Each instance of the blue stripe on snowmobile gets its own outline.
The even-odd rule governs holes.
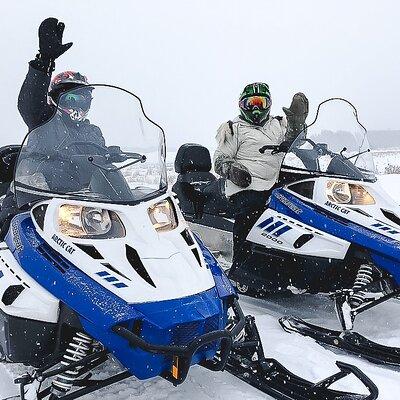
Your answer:
[[[4,275],[4,274],[1,270],[0,272],[0,277],[1,279]]]
[[[115,277],[113,276],[107,276],[109,277],[105,277],[104,279],[109,282],[115,282],[119,280]]]
[[[284,224],[282,221],[277,221],[266,228],[265,231],[270,232],[274,231],[275,230]]]
[[[391,234],[399,234],[400,232],[396,230],[389,226],[385,225],[382,223],[376,223],[371,226],[374,227],[378,228],[383,231],[386,231]]]
[[[103,277],[111,275],[106,271],[100,271],[96,273],[98,276]]]
[[[113,284],[114,287],[119,288],[124,288],[128,286],[122,282],[118,282],[118,283]]]
[[[262,222],[258,225],[256,226],[262,229],[273,222],[273,217],[270,217],[268,218],[264,221]]]
[[[293,229],[289,226],[287,225],[281,228],[277,231],[273,233],[273,236],[278,237],[290,230]]]

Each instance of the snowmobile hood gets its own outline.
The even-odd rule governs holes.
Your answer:
[[[188,229],[176,205],[177,227],[168,232],[157,232],[149,216],[148,209],[165,200],[174,203],[168,195],[133,206],[122,206],[96,203],[88,205],[96,209],[109,210],[116,214],[124,228],[123,237],[110,239],[92,238],[88,239],[71,237],[61,231],[58,220],[60,209],[65,204],[76,207],[89,206],[84,202],[56,199],[39,204],[32,210],[33,222],[37,233],[51,252],[57,253],[70,263],[76,266],[86,275],[127,303],[139,303],[170,300],[189,296],[209,290],[215,286],[213,275],[203,257],[201,249]],[[38,209],[44,209],[45,216],[39,216]]]

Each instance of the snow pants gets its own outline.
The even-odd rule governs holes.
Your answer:
[[[246,237],[257,220],[267,207],[267,202],[272,190],[264,191],[244,190],[235,194],[230,197],[230,201],[233,205],[235,216],[235,221],[233,231],[233,262],[231,272],[232,273],[242,264],[243,264],[250,255],[251,249],[250,243],[246,241]]]

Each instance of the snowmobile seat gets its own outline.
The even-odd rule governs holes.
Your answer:
[[[181,146],[178,151],[175,160],[175,170],[178,174],[177,180],[173,187],[173,191],[177,194],[180,204],[182,210],[185,215],[193,215],[198,214],[198,209],[207,214],[229,216],[229,203],[224,193],[225,181],[216,177],[211,171],[211,158],[209,150],[205,147],[198,144],[189,143]]]
[[[0,197],[5,195],[13,179],[14,170],[18,155],[19,151],[21,147],[20,145],[8,145],[0,148]]]

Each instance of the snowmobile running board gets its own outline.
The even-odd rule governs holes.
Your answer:
[[[311,338],[321,344],[327,345],[356,355],[376,364],[399,367],[400,365],[400,348],[395,348],[381,345],[368,339],[357,332],[347,331],[338,331],[332,330],[308,323],[299,318],[291,316],[279,318],[280,324],[284,330],[290,333],[294,332]]]

